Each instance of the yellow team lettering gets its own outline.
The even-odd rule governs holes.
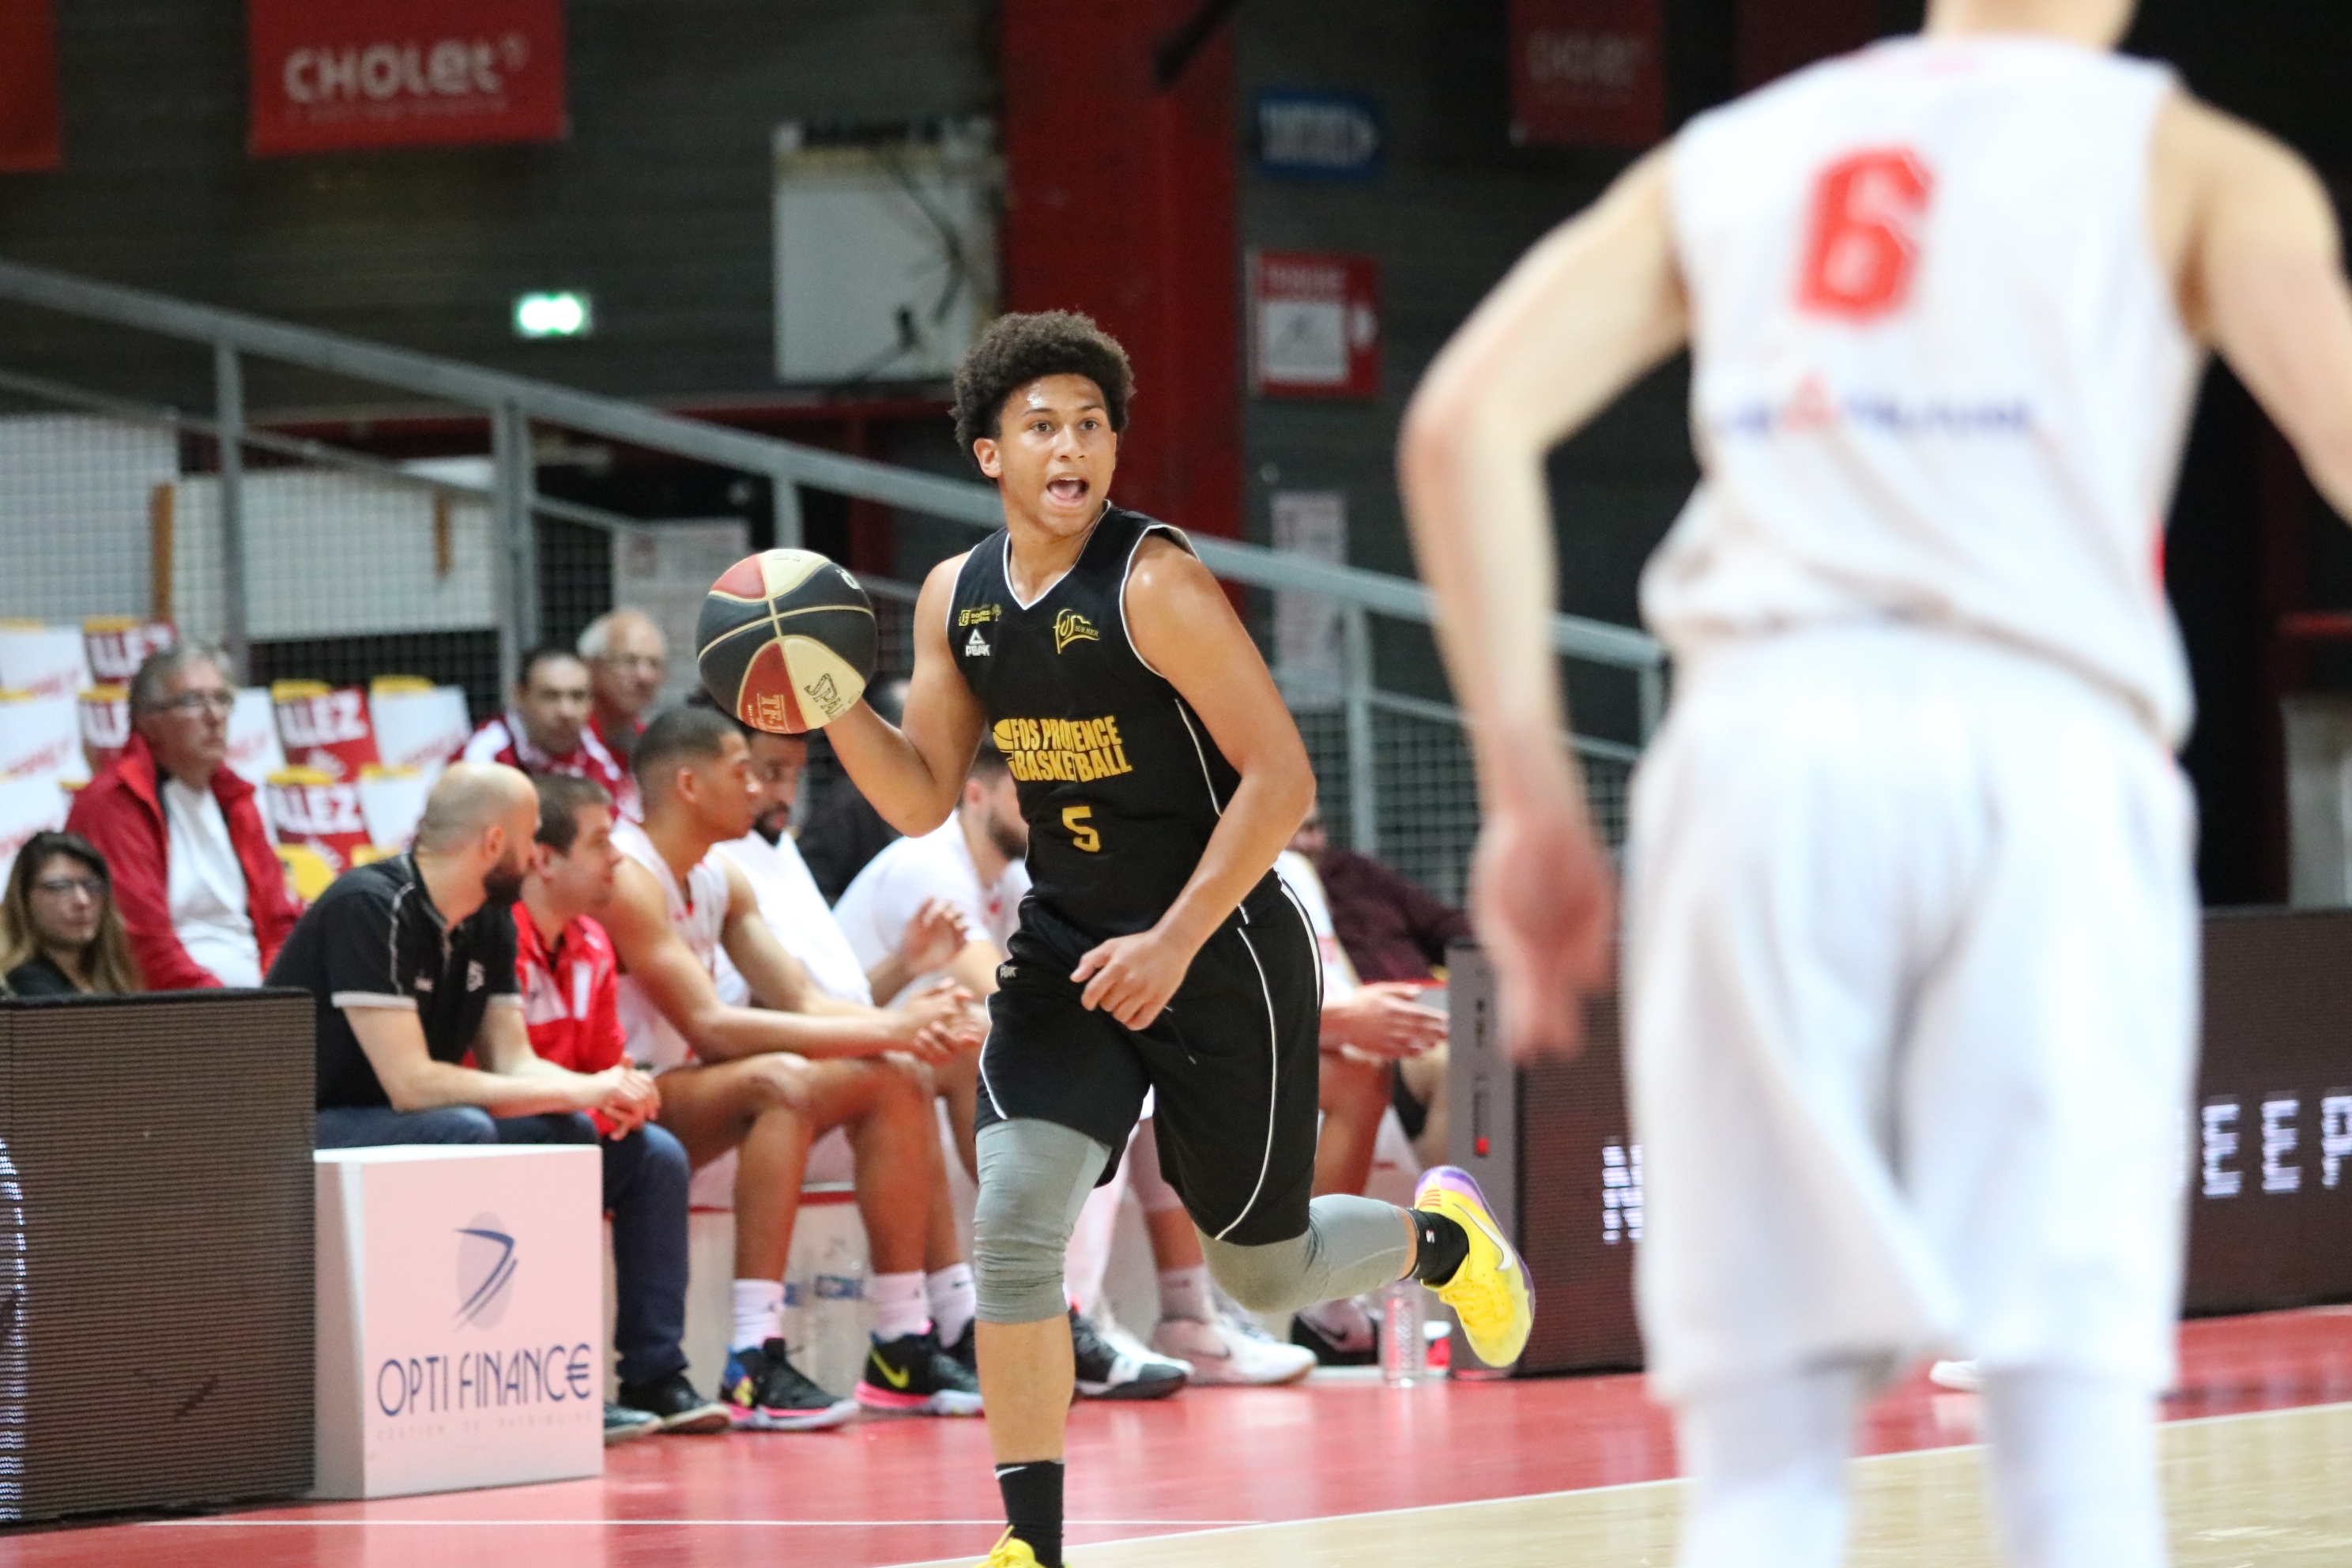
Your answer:
[[[1018,783],[1089,783],[1135,772],[1125,752],[1116,717],[1108,715],[1093,719],[1010,717],[996,721],[992,735]]]
[[[1085,853],[1099,853],[1101,846],[1099,831],[1087,824],[1091,816],[1091,806],[1078,805],[1065,807],[1061,815],[1062,823],[1071,835],[1075,847]]]

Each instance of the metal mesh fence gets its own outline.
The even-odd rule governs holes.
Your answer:
[[[182,637],[243,645],[242,685],[303,682],[350,694],[382,724],[383,686],[440,693],[433,727],[352,748],[295,744],[284,711],[248,762],[257,783],[293,761],[356,773],[373,763],[437,763],[433,748],[500,713],[516,658],[534,640],[572,645],[593,619],[619,605],[645,609],[666,632],[671,651],[660,701],[681,701],[694,681],[689,642],[702,592],[729,563],[797,527],[801,491],[775,478],[675,453],[640,451],[507,411],[452,408],[410,418],[427,433],[402,447],[358,414],[275,420],[258,428],[23,377],[0,367],[0,531],[23,542],[0,583],[0,618],[41,623],[53,653],[96,618],[135,626],[171,622]],[[1320,784],[1325,828],[1336,847],[1369,849],[1444,900],[1460,901],[1479,821],[1475,777],[1459,716],[1444,703],[1378,688],[1369,650],[1341,679],[1354,695],[1293,691],[1294,708]],[[864,574],[881,627],[877,688],[911,672],[913,583]],[[84,660],[79,675],[61,676],[26,662],[26,636],[0,625],[0,690],[78,687],[127,676]],[[1612,845],[1621,837],[1631,747],[1602,744],[1585,757],[1593,811]],[[812,744],[802,815],[847,784],[820,734]],[[63,794],[42,794],[29,826],[0,797],[0,854],[63,809]],[[917,578],[930,563],[914,540],[953,549],[958,531],[901,528],[899,574]],[[92,717],[88,698],[79,710],[86,763],[102,765],[109,722],[118,745],[126,715]],[[1273,595],[1248,589],[1249,620],[1273,657]],[[0,796],[15,783],[6,731],[23,713],[0,702]],[[269,702],[256,692],[257,721],[270,730]],[[233,428],[235,462],[225,464],[221,434]],[[1429,670],[1399,672],[1426,689]],[[338,865],[368,848],[344,844]]]

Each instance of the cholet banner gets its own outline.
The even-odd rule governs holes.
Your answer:
[[[326,6],[310,0],[248,0],[250,150],[256,156],[425,144],[559,140],[566,133],[564,30],[562,0],[346,0]]]

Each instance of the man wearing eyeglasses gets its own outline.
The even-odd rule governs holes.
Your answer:
[[[122,755],[80,792],[67,824],[101,851],[112,871],[114,899],[149,990],[257,986],[300,913],[264,827],[254,786],[225,765],[229,716],[236,694],[226,657],[204,644],[183,643],[149,657],[134,676],[130,693],[133,734]]]
[[[589,728],[598,742],[624,765],[628,763],[664,681],[667,669],[667,644],[660,627],[643,611],[624,605],[597,617],[583,631],[576,647],[590,668],[593,701]]]

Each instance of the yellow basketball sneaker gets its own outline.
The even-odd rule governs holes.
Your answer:
[[[975,1568],[1038,1568],[1038,1559],[1028,1543],[1014,1537],[1009,1526],[986,1558]],[[1066,1554],[1064,1561],[1065,1568],[1072,1568]]]
[[[1469,1239],[1467,1256],[1450,1281],[1436,1289],[1440,1299],[1455,1311],[1474,1352],[1489,1366],[1506,1367],[1517,1360],[1531,1331],[1535,1295],[1523,1261],[1502,1234],[1472,1175],[1458,1167],[1442,1164],[1427,1171],[1417,1184],[1412,1206],[1446,1216],[1460,1225]]]

